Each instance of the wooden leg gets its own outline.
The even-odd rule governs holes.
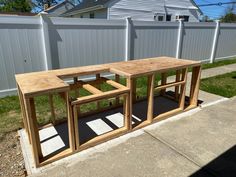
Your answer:
[[[124,114],[123,112],[124,116],[124,125],[128,131],[129,130],[132,128],[132,119],[130,119],[130,105],[129,107],[130,103],[130,97],[129,93],[125,95],[124,96],[123,108],[124,112],[123,110]]]
[[[49,94],[49,101],[51,113],[51,116],[52,122],[55,126],[55,120],[56,122],[55,118],[56,119],[54,106],[53,103],[53,95],[51,94]]]
[[[181,80],[184,81],[185,81],[185,83],[181,85],[180,95],[179,102],[179,108],[182,110],[184,110],[185,102],[186,85],[187,79],[187,68],[183,69],[182,70],[182,76]]]
[[[161,85],[166,85],[167,81],[167,73],[161,73]],[[162,89],[161,91],[161,95],[164,96],[166,91],[166,89]]]
[[[133,79],[131,78],[127,78],[127,86],[130,90],[129,100],[127,104],[129,107],[129,119],[132,123],[132,118],[133,104]],[[132,129],[132,125],[133,124],[129,125],[129,129]]]
[[[152,122],[153,118],[153,114],[154,98],[154,87],[155,75],[153,74],[151,75],[149,75],[148,78],[148,90],[147,94],[148,100],[147,118],[147,120],[150,124]]]
[[[68,130],[69,140],[70,148],[72,152],[75,151],[75,142],[74,127],[74,122],[73,117],[72,110],[69,99],[69,95],[68,92],[66,92],[64,93],[66,100],[67,113],[68,123]]]
[[[38,129],[36,116],[34,100],[33,98],[28,98],[24,99],[24,100],[26,108],[26,112],[27,118],[29,122],[29,131],[31,135],[32,150],[33,152],[34,159],[36,166],[37,167],[38,167],[40,163],[40,159],[43,157],[40,144],[39,131]]]
[[[75,94],[75,97],[78,98],[79,96],[79,90],[77,89],[74,90]],[[76,84],[78,81],[78,77],[74,77],[73,80],[74,80],[74,84]]]
[[[175,100],[178,100],[179,98],[179,90],[180,86],[178,85],[179,86],[175,86]],[[177,70],[176,73],[176,82],[179,82],[180,80],[180,70]]]
[[[132,81],[133,82],[132,85],[133,85],[132,90],[133,88],[132,93],[132,97],[133,103],[135,103],[137,99],[136,90],[137,83],[137,79],[135,78],[133,78]]]
[[[29,131],[29,123],[27,119],[25,108],[25,106],[22,93],[18,85],[17,84],[19,98],[21,110],[23,122],[24,127],[22,128],[25,128],[26,132],[28,136],[29,142],[31,145],[31,139]]]
[[[201,66],[196,66],[198,67],[193,67],[192,74],[191,84],[190,93],[190,105],[193,106],[197,106],[198,102],[198,97],[200,84],[201,74]]]
[[[116,74],[115,75],[115,81],[118,83],[120,83],[120,76]],[[119,97],[116,97],[116,103],[114,104],[119,105]]]
[[[75,136],[75,143],[76,151],[78,149],[80,145],[79,140],[79,136],[78,121],[78,109],[77,111],[78,108],[76,104],[74,107],[73,105],[73,114],[74,122]]]
[[[97,106],[97,110],[100,110],[101,106],[99,101],[96,102]],[[100,74],[96,74],[96,80],[99,80],[101,78]],[[98,84],[97,87],[100,91],[100,84]]]

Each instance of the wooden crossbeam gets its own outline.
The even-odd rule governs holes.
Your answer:
[[[175,86],[181,85],[185,84],[185,81],[179,81],[181,82],[176,82],[168,83],[168,84],[155,87],[156,90],[160,90]]]
[[[81,87],[93,94],[99,94],[104,93],[102,91],[89,84],[85,84]]]
[[[89,102],[98,100],[108,98],[115,96],[124,94],[125,93],[129,92],[129,89],[127,88],[123,89],[121,89],[105,92],[103,92],[98,94],[86,96],[84,97],[78,98],[74,101],[71,104],[73,105],[87,103]]]

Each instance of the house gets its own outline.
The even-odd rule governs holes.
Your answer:
[[[61,3],[55,5],[48,8],[45,7],[47,6],[43,7],[46,9],[42,12],[44,12],[48,14],[48,16],[53,17],[57,17],[69,10],[73,8],[74,7],[76,6],[71,2],[72,1],[66,0]]]
[[[174,0],[82,0],[84,1],[73,8],[61,15],[67,17],[91,18],[112,19],[123,19],[129,17],[135,20],[152,21],[175,21],[178,19],[182,19],[185,21],[194,22],[198,22],[202,13],[200,9],[193,0],[180,0],[182,1]]]

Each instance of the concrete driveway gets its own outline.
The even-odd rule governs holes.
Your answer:
[[[163,122],[154,124],[145,128],[121,137],[74,155],[49,167],[45,167],[32,176],[44,176],[57,177],[61,176],[80,177],[118,177],[122,176],[127,177],[158,177],[169,176],[184,177],[188,176],[195,177],[202,176],[206,177],[215,176],[236,176],[236,101],[236,97],[232,99],[200,109],[200,107],[188,113],[176,116]]]

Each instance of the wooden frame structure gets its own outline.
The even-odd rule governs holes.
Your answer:
[[[150,124],[150,123],[162,120],[170,116],[196,107],[198,103],[198,97],[201,69],[201,63],[194,61],[178,59],[167,57],[159,57],[157,58],[152,58],[98,65],[71,68],[47,71],[23,74],[16,75],[16,79],[21,107],[24,126],[30,142],[36,167],[50,163],[56,160],[100,143]],[[39,129],[37,124],[34,97],[42,95],[48,95],[51,110],[52,122],[55,123],[55,115],[52,94],[58,93],[62,97],[66,104],[67,114],[69,141],[69,148],[51,157],[43,157],[39,137]],[[115,106],[120,106],[119,97],[123,97],[124,117],[124,127],[99,136],[84,144],[79,143],[78,117],[81,117],[80,108],[81,104],[97,101],[97,113],[105,110],[101,108],[99,100],[110,98],[115,98]],[[133,103],[137,101],[136,96],[136,79],[145,75],[148,79],[147,86],[147,119],[136,127],[132,127],[132,119]],[[154,93],[157,89],[162,96],[169,97],[166,93],[166,89],[170,87],[175,87],[175,93],[172,99],[178,101],[178,108],[154,117],[153,113],[154,107]],[[186,92],[187,74],[188,68],[192,68],[192,74],[189,98],[189,102],[187,105],[185,99]],[[167,83],[167,72],[171,70],[176,70],[176,77],[175,82]],[[110,91],[102,92],[99,85],[103,83],[107,83],[116,89]],[[103,77],[99,74],[109,72],[115,74],[115,81]],[[95,80],[85,82],[78,79],[82,76],[95,75]],[[79,88],[85,89],[93,95],[83,97],[79,95]],[[155,86],[155,74],[161,74],[161,85]],[[69,91],[75,90],[76,99],[69,99]],[[120,77],[121,76],[126,78],[126,86],[119,83]],[[70,84],[66,83],[63,79],[69,78],[73,79],[74,83]]]

